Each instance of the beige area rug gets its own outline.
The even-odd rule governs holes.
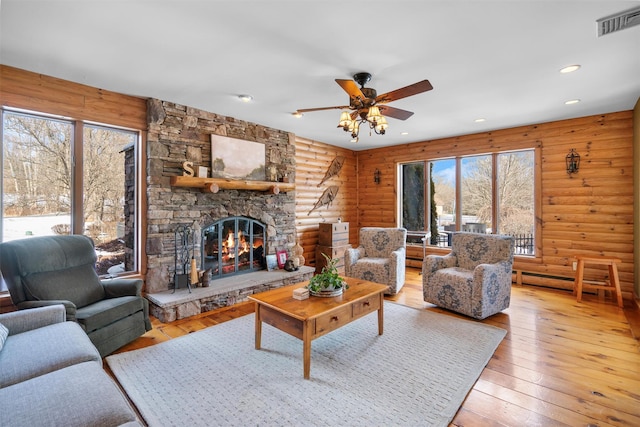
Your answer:
[[[506,333],[501,329],[476,322],[385,302],[384,335],[377,335],[377,314],[371,314],[312,342],[311,379],[303,380],[302,342],[268,325],[263,325],[262,350],[254,349],[254,318],[252,314],[147,348],[110,356],[105,360],[148,424],[152,426],[416,426],[447,426]]]

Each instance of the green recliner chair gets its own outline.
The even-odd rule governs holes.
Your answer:
[[[80,324],[103,357],[137,338],[152,328],[149,318],[148,301],[141,296],[142,279],[120,279],[100,280],[95,269],[97,258],[93,241],[88,237],[81,235],[55,235],[30,238],[0,243],[0,269],[7,285],[13,302],[20,310],[63,303],[66,309],[67,320],[75,321]]]

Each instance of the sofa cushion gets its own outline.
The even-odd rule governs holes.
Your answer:
[[[25,276],[23,280],[28,299],[43,300],[68,300],[75,304],[78,308],[86,306],[102,299],[105,297],[104,290],[92,264],[86,264],[60,270],[44,272],[32,273]]]
[[[98,364],[92,361],[71,366],[4,388],[0,390],[0,425],[14,427],[43,425],[72,427],[99,426],[117,426],[129,423],[136,423],[137,419],[131,407],[117,386]]]
[[[91,332],[138,312],[143,310],[143,301],[142,297],[132,296],[127,296],[109,299],[104,299],[90,305],[78,309],[76,313],[76,319],[83,327],[87,332]]]
[[[390,272],[390,258],[376,258],[368,257],[358,260],[351,268],[350,274],[356,277],[369,281],[382,284],[388,284]]]
[[[4,325],[0,323],[0,351],[1,351],[8,336],[9,331],[8,330]]]
[[[73,322],[61,322],[44,327],[9,336],[0,355],[0,389],[71,365],[87,361],[97,362],[98,367],[102,365],[102,360],[99,353],[86,334],[79,325]]]

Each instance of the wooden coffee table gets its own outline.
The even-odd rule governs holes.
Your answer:
[[[344,277],[349,287],[341,296],[328,298],[311,296],[305,300],[297,300],[293,298],[293,290],[306,286],[309,282],[303,282],[252,295],[248,298],[256,303],[255,312],[255,349],[261,349],[261,343],[262,321],[303,341],[303,371],[305,380],[310,378],[311,341],[343,326],[374,311],[378,311],[378,334],[383,335],[383,293],[387,290],[388,286],[353,278]]]

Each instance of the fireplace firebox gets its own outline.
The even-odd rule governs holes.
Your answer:
[[[247,217],[237,216],[222,219],[203,228],[202,231],[201,264],[204,270],[210,270],[212,280],[236,274],[251,272],[266,269],[265,256],[265,225],[258,221]]]

